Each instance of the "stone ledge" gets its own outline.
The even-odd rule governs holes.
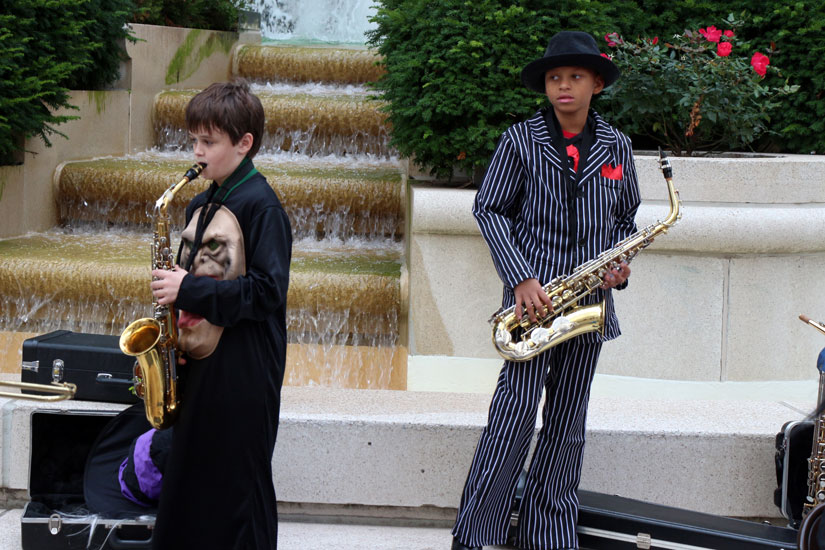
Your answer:
[[[817,253],[825,251],[825,203],[797,204],[785,203],[765,204],[689,202],[682,192],[682,218],[672,230],[656,239],[648,250],[666,253],[701,253],[707,255],[778,254]],[[476,192],[472,190],[414,186],[412,190],[411,232],[417,235],[480,236],[480,232],[471,211]],[[662,200],[649,200],[640,205],[636,218],[637,225],[640,229],[665,218],[670,210],[662,188]]]
[[[425,392],[408,392],[286,387],[283,393],[279,438],[273,460],[274,477],[279,500],[297,505],[336,507],[386,507],[431,516],[433,509],[455,509],[479,433],[486,421],[489,395]],[[776,517],[780,514],[771,500],[775,485],[774,438],[784,421],[800,418],[811,403],[792,404],[770,401],[743,401],[675,400],[593,396],[590,409],[582,488],[721,515],[743,517]],[[29,401],[2,399],[3,430],[0,436],[2,488],[16,490],[28,488],[29,418],[35,409],[86,411],[118,411],[120,405],[83,402],[62,402],[45,407]]]

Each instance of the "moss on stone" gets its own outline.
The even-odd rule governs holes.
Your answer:
[[[238,33],[212,32],[200,46],[196,46],[204,31],[200,29],[193,29],[187,35],[183,43],[176,52],[167,69],[165,80],[166,85],[172,85],[188,78],[198,69],[202,61],[208,58],[218,51],[228,54],[238,39]]]

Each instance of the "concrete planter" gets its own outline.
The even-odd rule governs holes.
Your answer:
[[[601,373],[676,380],[719,381],[801,380],[816,378],[815,357],[825,343],[821,334],[796,319],[802,312],[814,318],[825,318],[825,294],[820,290],[825,264],[825,156],[784,155],[747,158],[672,158],[674,181],[681,192],[683,219],[633,261],[630,287],[615,295],[623,336],[605,346],[599,368]],[[410,346],[412,357],[442,356],[496,359],[486,319],[500,305],[501,285],[470,211],[475,191],[411,185],[410,254]],[[636,161],[643,201],[636,220],[640,228],[663,218],[668,210],[666,188],[653,155],[638,154]]]

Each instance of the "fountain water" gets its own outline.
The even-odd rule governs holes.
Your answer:
[[[300,40],[364,44],[364,33],[372,27],[368,20],[375,12],[372,0],[318,0],[310,2],[303,0],[254,0],[253,9],[261,13],[262,33],[268,38],[283,40]]]
[[[406,322],[403,254],[405,183],[398,160],[388,146],[388,129],[378,101],[370,98],[364,81],[377,77],[374,55],[364,50],[249,45],[238,48],[233,63],[235,74],[249,78],[266,111],[266,135],[255,163],[278,193],[291,219],[295,239],[288,304],[289,345],[286,384],[319,385],[348,388],[404,388],[406,384],[406,350],[400,335]],[[149,231],[145,209],[192,163],[182,119],[184,107],[196,90],[178,90],[159,93],[154,104],[155,147],[148,151],[127,157],[66,162],[56,170],[59,226],[47,232],[0,240],[0,332],[11,347],[30,335],[60,329],[117,335],[130,320],[146,315],[151,302],[149,291]],[[181,224],[183,206],[208,183],[197,179],[180,193],[169,212]]]

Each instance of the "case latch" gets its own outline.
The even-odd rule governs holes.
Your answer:
[[[39,360],[35,360],[33,361],[22,361],[21,366],[22,370],[33,371],[31,372],[37,373],[39,370]]]
[[[60,531],[62,527],[62,521],[61,517],[57,514],[53,514],[49,517],[48,524],[48,530],[51,535],[57,535]]]
[[[652,542],[652,538],[650,534],[644,533],[638,533],[636,543],[638,549],[643,550],[650,550]]]
[[[52,364],[52,381],[55,383],[62,383],[64,375],[64,361],[61,359],[55,359]]]

